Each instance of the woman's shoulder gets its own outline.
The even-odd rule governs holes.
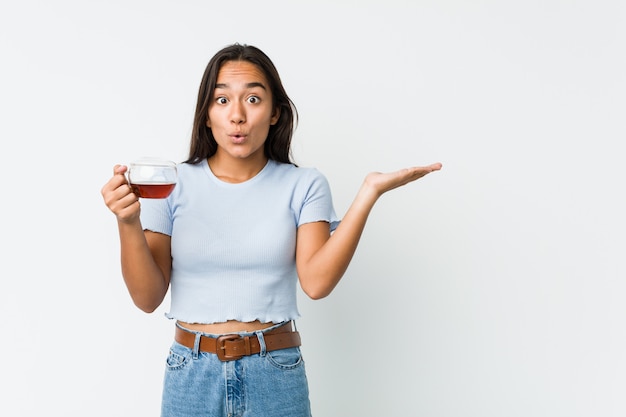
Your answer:
[[[185,162],[181,162],[177,164],[177,172],[179,176],[192,176],[202,172],[205,170],[203,161],[196,163]]]
[[[328,181],[326,177],[318,168],[314,167],[298,166],[294,164],[276,162],[272,160],[271,164],[270,177],[272,182],[285,186],[290,183],[294,189],[306,190],[317,189],[320,187],[328,187]]]
[[[203,165],[202,161],[195,163],[184,161],[185,162],[181,162],[177,163],[177,169],[180,170],[186,170],[201,169],[202,165]]]
[[[292,176],[298,178],[308,178],[322,176],[324,175],[315,167],[298,166],[292,163],[283,163],[275,161],[269,161],[272,168],[272,171],[280,173],[282,175],[287,175]]]

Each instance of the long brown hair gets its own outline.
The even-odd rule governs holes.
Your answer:
[[[217,150],[217,144],[210,128],[206,126],[209,106],[213,101],[216,82],[219,71],[224,63],[231,61],[247,61],[257,66],[264,74],[268,81],[272,95],[274,108],[280,110],[280,115],[276,124],[270,126],[267,139],[264,148],[265,156],[269,159],[284,163],[292,163],[291,141],[298,115],[295,105],[288,96],[283,86],[278,72],[270,58],[258,48],[250,45],[236,43],[226,47],[216,53],[207,65],[200,85],[193,125],[189,156],[186,162],[194,164],[206,159],[215,154]]]

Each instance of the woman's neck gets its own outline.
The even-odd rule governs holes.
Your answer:
[[[261,158],[257,158],[254,160],[240,160],[229,158],[222,158],[217,154],[216,154],[207,159],[209,167],[215,176],[224,182],[233,183],[241,183],[249,180],[254,177],[266,166],[268,159],[264,156]]]

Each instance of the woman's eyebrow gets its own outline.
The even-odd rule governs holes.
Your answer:
[[[264,84],[259,82],[251,82],[246,84],[246,88],[250,88],[259,87],[264,88],[262,89],[267,90]],[[227,89],[229,88],[229,84],[225,83],[217,83],[215,86],[216,89],[220,88],[221,89]]]

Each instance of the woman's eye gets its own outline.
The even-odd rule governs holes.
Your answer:
[[[260,98],[256,96],[252,96],[248,98],[248,102],[252,104],[255,104],[260,102]]]
[[[225,104],[227,103],[227,99],[224,97],[218,97],[216,100],[217,103],[220,104]]]

